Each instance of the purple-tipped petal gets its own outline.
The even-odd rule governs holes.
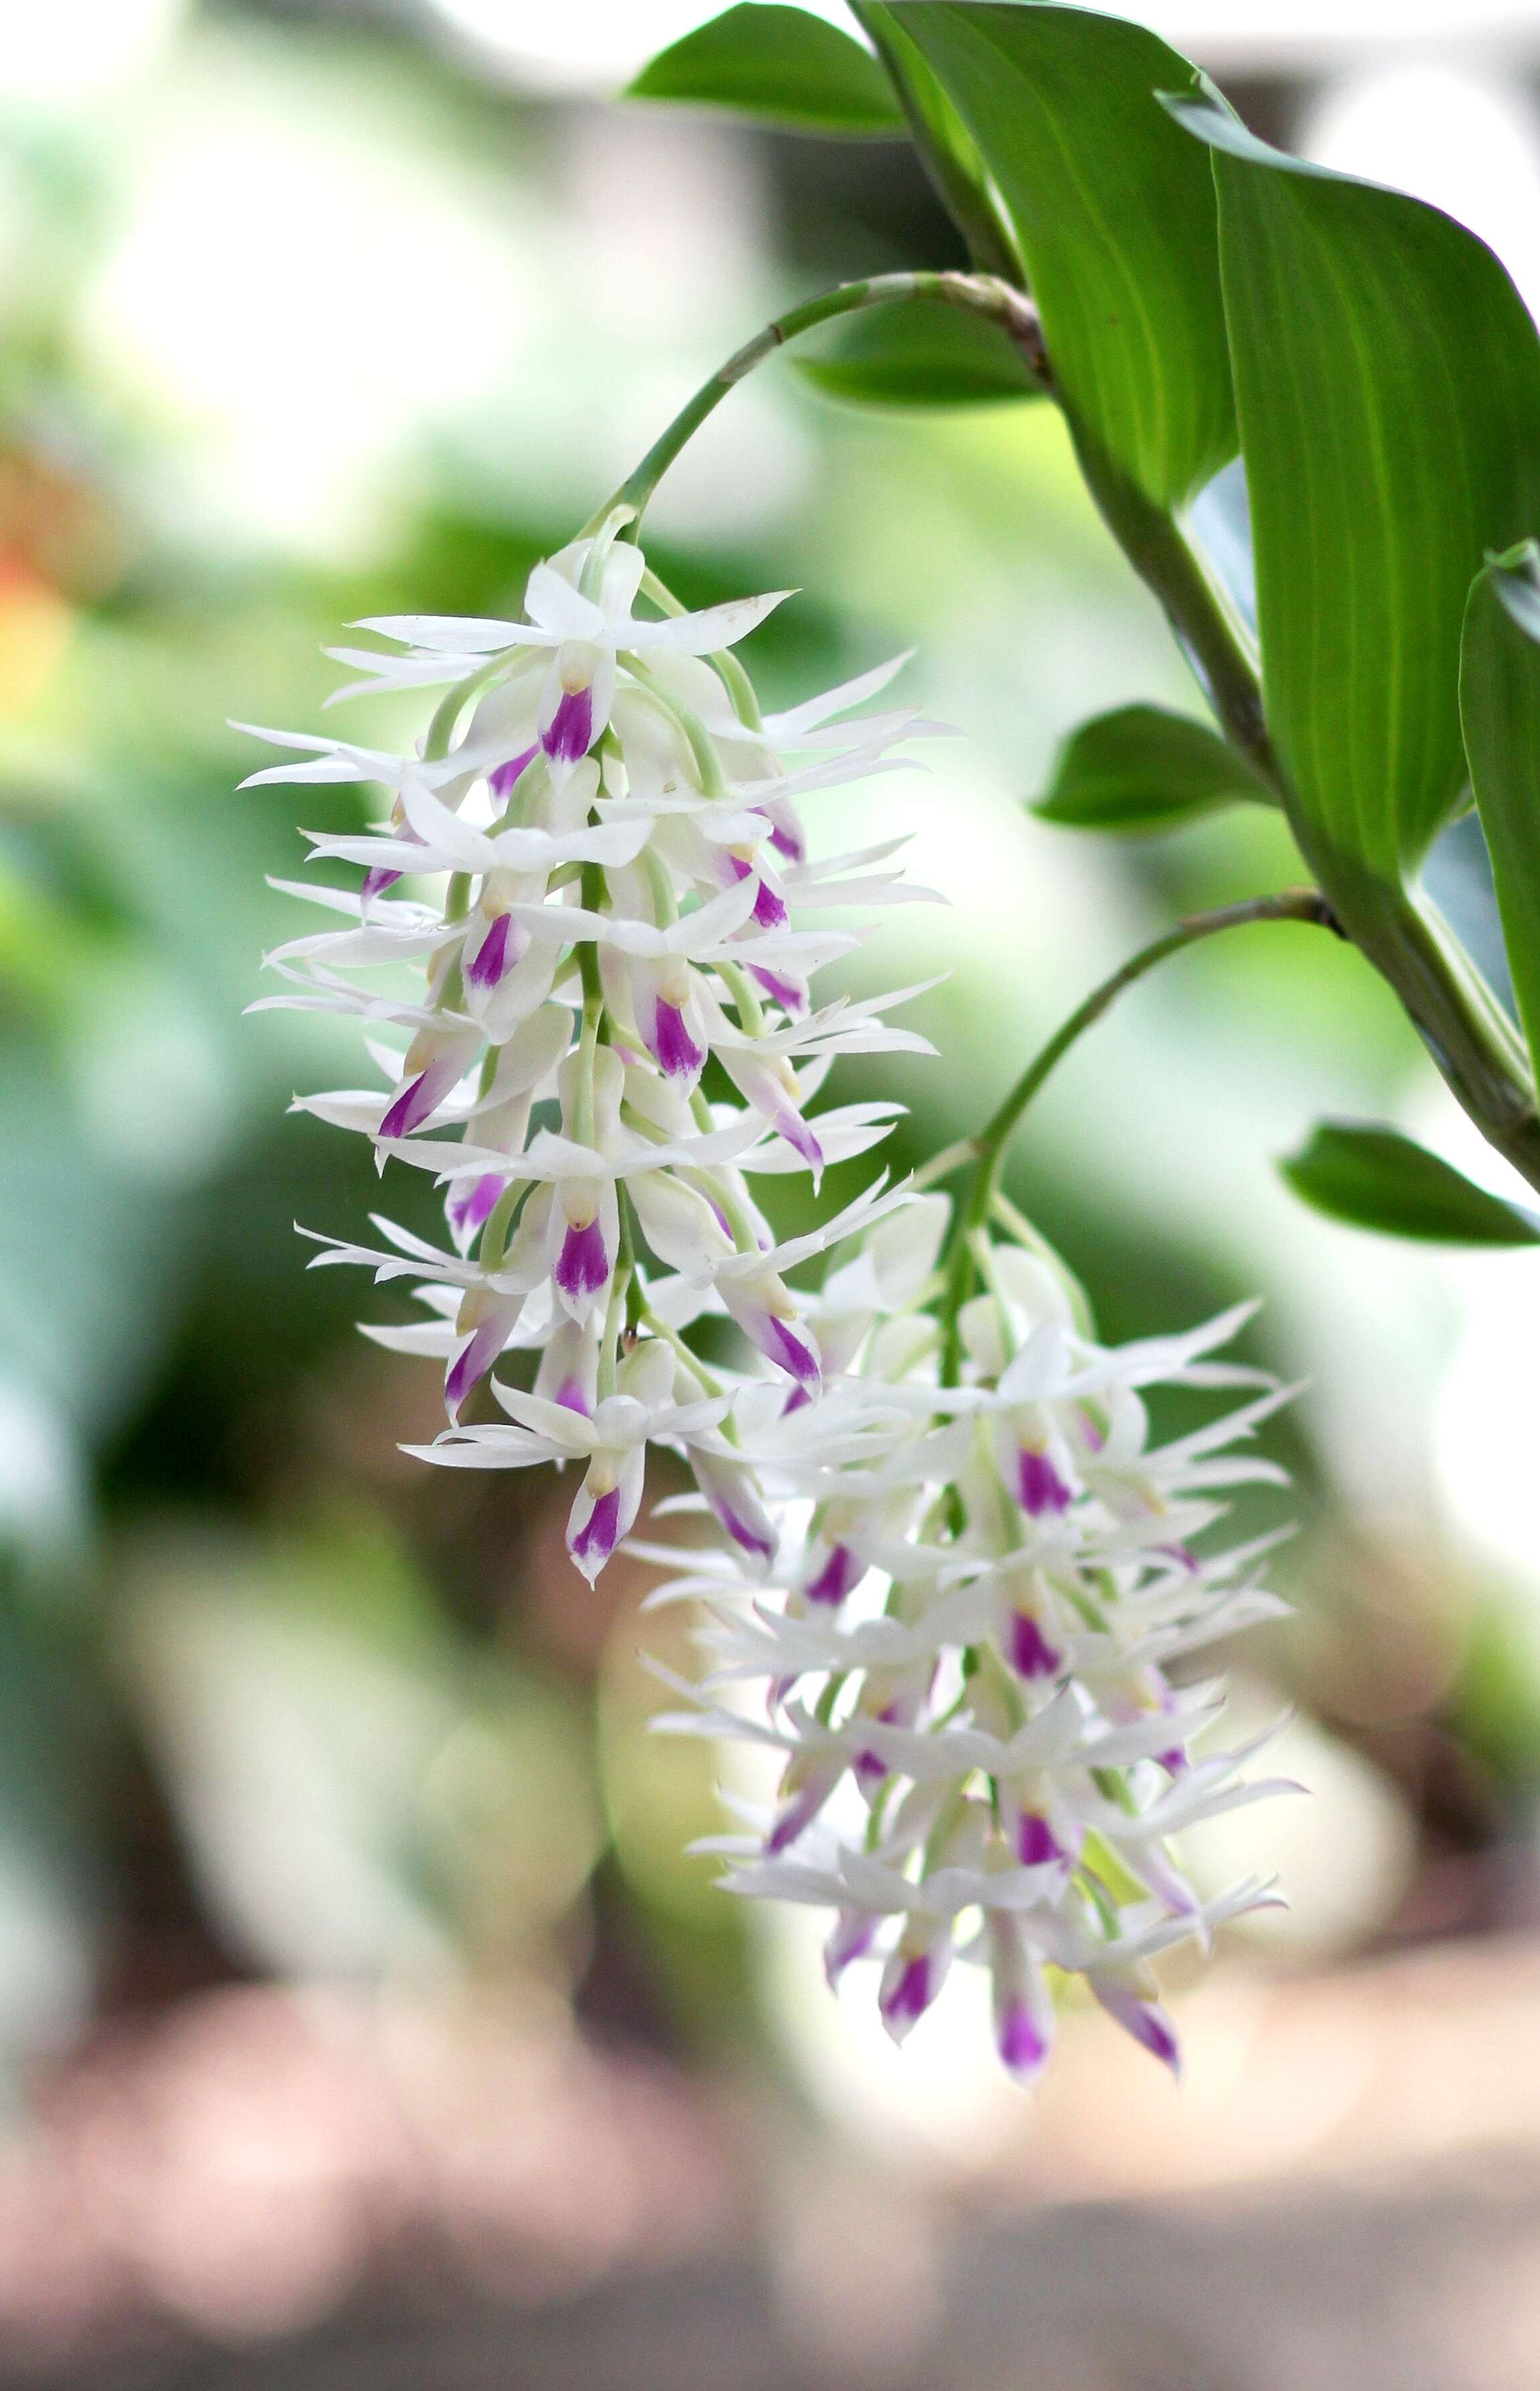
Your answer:
[[[1047,1454],[1024,1446],[1017,1454],[1017,1496],[1021,1506],[1032,1518],[1050,1513],[1062,1515],[1072,1500],[1071,1491],[1060,1476]]]
[[[767,1319],[762,1350],[810,1393],[822,1385],[822,1374],[818,1355],[809,1340],[798,1335],[788,1324],[770,1314]]]
[[[845,1969],[869,1951],[875,1938],[878,1923],[877,1918],[859,1911],[841,1911],[824,1947],[824,1965],[826,1979],[831,1988],[835,1987]]]
[[[493,918],[466,971],[466,977],[471,985],[480,989],[493,989],[503,976],[511,960],[509,950],[512,922],[507,913],[499,913]]]
[[[483,1227],[494,1209],[508,1181],[502,1174],[492,1172],[469,1182],[453,1182],[446,1205],[446,1220],[458,1244],[464,1245]]]
[[[1006,2006],[997,2023],[997,2045],[1002,2061],[1012,2074],[1020,2076],[1033,2075],[1041,2069],[1048,2054],[1048,2042],[1025,2001],[1013,2001]]]
[[[773,1126],[816,1174],[821,1174],[824,1166],[823,1150],[815,1133],[793,1105],[779,1105],[773,1116]]]
[[[619,1539],[620,1490],[616,1486],[599,1497],[582,1528],[568,1537],[568,1549],[575,1561],[592,1577],[611,1556]]]
[[[1045,1865],[1065,1859],[1066,1855],[1045,1819],[1036,1814],[1023,1811],[1018,1821],[1016,1842],[1018,1858],[1023,1866],[1030,1867]]]
[[[446,1378],[445,1402],[451,1418],[458,1419],[461,1406],[474,1387],[493,1366],[502,1348],[503,1339],[500,1323],[489,1322],[482,1325],[470,1338],[450,1367]]]
[[[432,1114],[437,1102],[437,1092],[434,1085],[435,1073],[425,1070],[406,1083],[386,1111],[381,1122],[379,1135],[384,1138],[408,1136]]]
[[[801,1589],[809,1602],[833,1606],[841,1603],[864,1574],[866,1565],[843,1544],[835,1544],[817,1575]]]
[[[1019,1675],[1029,1678],[1052,1675],[1059,1669],[1062,1656],[1048,1643],[1038,1622],[1028,1614],[1017,1611],[1012,1614],[1010,1639],[1010,1656],[1012,1664]]]
[[[788,920],[787,909],[780,896],[762,877],[758,885],[752,918],[758,926],[767,930],[778,929],[786,926]]]
[[[808,1000],[805,988],[798,983],[764,966],[750,964],[749,975],[775,1002],[790,1015],[798,1015],[806,1010]]]
[[[773,1822],[764,1846],[766,1857],[779,1856],[796,1841],[822,1809],[832,1788],[822,1777],[813,1777],[796,1793]]]
[[[782,807],[779,810],[768,805],[755,808],[771,823],[770,843],[782,856],[794,864],[799,864],[806,860],[806,846],[798,825],[787,808]]]
[[[925,2013],[934,1997],[933,1979],[935,1972],[929,1955],[909,1959],[879,1996],[879,2011],[890,2033],[898,2039]]]
[[[1092,1992],[1102,2006],[1136,2041],[1179,2077],[1181,2071],[1180,2047],[1170,2021],[1156,2004],[1142,1999],[1123,1984],[1100,1981],[1094,1971],[1089,1977]]]
[[[524,771],[539,751],[537,745],[533,745],[520,755],[495,768],[487,776],[487,786],[493,796],[499,801],[506,801]]]
[[[543,733],[541,743],[546,754],[557,762],[574,764],[587,756],[594,735],[594,710],[591,686],[574,691],[563,691],[550,722]]]
[[[662,1000],[655,1006],[650,1052],[666,1077],[693,1079],[703,1067],[706,1055],[692,1036],[680,1007]]]
[[[554,1276],[562,1292],[573,1299],[597,1293],[609,1281],[610,1266],[602,1227],[597,1217],[584,1227],[568,1225],[556,1262]]]
[[[767,1561],[774,1556],[774,1542],[727,1503],[717,1507],[716,1516],[730,1536],[744,1550]]]

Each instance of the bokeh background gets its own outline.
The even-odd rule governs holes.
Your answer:
[[[649,1738],[641,1592],[619,1563],[591,1594],[565,1564],[550,1485],[425,1472],[397,1451],[434,1428],[435,1376],[358,1338],[392,1299],[305,1268],[293,1223],[347,1232],[373,1198],[370,1165],[287,1100],[356,1075],[336,1024],[244,1009],[301,909],[265,885],[300,863],[293,792],[233,792],[264,756],[227,720],[315,728],[333,674],[319,647],[362,613],[504,610],[703,375],[777,307],[844,276],[959,255],[905,148],[806,141],[606,100],[648,50],[711,12],[689,0],[54,0],[0,14],[0,2379],[21,2384],[829,2385],[1088,2391],[1351,2385],[1523,2391],[1540,2323],[1540,1565],[1534,1386],[1540,1265],[1381,1245],[1304,1214],[1273,1169],[1323,1111],[1392,1118],[1497,1184],[1389,999],[1348,952],[1302,929],[1260,928],[1184,957],[1131,997],[1063,1072],[1018,1144],[1012,1187],[1086,1278],[1109,1338],[1182,1324],[1259,1289],[1252,1351],[1304,1388],[1271,1434],[1301,1529],[1280,1570],[1296,1616],[1236,1652],[1237,1702],[1313,1794],[1208,1829],[1198,1870],[1281,1869],[1293,1908],[1230,1936],[1204,1984],[1171,1979],[1192,2053],[1182,2094],[1101,2019],[1071,2016],[1058,2072],[1031,2100],[999,2080],[963,1982],[896,2056],[860,1983],[833,2001],[799,1919],[740,1914],[680,1847],[717,1823],[711,1755]],[[966,1131],[1069,1004],[1172,914],[1299,876],[1277,819],[1244,808],[1171,838],[1082,844],[1026,817],[1060,735],[1085,714],[1136,696],[1197,706],[1161,622],[1094,519],[1051,409],[1013,404],[947,416],[841,412],[778,360],[721,409],[657,498],[649,548],[687,601],[796,584],[749,658],[775,700],[916,646],[905,690],[964,732],[918,773],[827,802],[830,845],[902,831],[948,908],[899,912],[859,965],[877,985],[949,975],[915,1010],[946,1058],[848,1070],[845,1092],[902,1098],[901,1160]],[[1172,6],[1159,17],[1265,134],[1437,199],[1482,232],[1540,298],[1540,7]],[[1439,863],[1449,910],[1481,902],[1467,832]],[[309,790],[304,823],[352,826],[364,793]],[[408,717],[378,703],[357,733],[390,741]]]

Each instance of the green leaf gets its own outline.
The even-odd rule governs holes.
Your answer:
[[[1299,1154],[1279,1163],[1281,1174],[1297,1195],[1317,1210],[1336,1220],[1391,1235],[1456,1245],[1510,1247],[1540,1244],[1540,1218],[1477,1186],[1448,1164],[1391,1127],[1323,1121]]]
[[[929,407],[1016,400],[1041,395],[1042,388],[1004,330],[987,318],[951,306],[926,303],[888,306],[843,320],[835,342],[820,355],[794,360],[803,376],[827,395],[869,406]]]
[[[1203,723],[1157,706],[1138,704],[1103,715],[1079,728],[1060,748],[1047,792],[1032,809],[1041,820],[1078,828],[1139,833],[1163,831],[1189,821],[1241,798],[1275,803],[1275,795],[1240,754]]]
[[[1462,809],[1465,775],[1457,695],[1460,631],[1469,585],[1488,548],[1508,546],[1540,521],[1540,342],[1507,272],[1479,239],[1429,204],[1337,174],[1267,148],[1220,106],[1171,97],[1172,117],[1210,146],[1218,195],[1224,296],[1253,529],[1265,695],[1270,728],[1299,803],[1301,834],[1325,877],[1334,858],[1347,858],[1390,884],[1415,871],[1440,828]]]
[[[721,107],[768,123],[809,133],[871,138],[902,136],[908,128],[883,67],[860,44],[834,26],[796,6],[775,5],[775,0],[744,0],[669,46],[641,71],[623,97]]]
[[[1184,502],[1236,452],[1236,439],[1220,283],[1213,182],[1154,96],[1161,88],[1199,91],[1197,71],[1150,32],[1113,18],[1031,0],[1006,6],[981,0],[899,0],[889,12],[929,66],[962,121],[1003,203],[1021,265],[1038,303],[1057,384],[1081,437],[1158,506]]]
[[[1016,282],[1020,278],[1020,261],[980,156],[958,112],[921,53],[884,0],[848,0],[851,13],[872,41],[894,84],[919,155],[938,197],[964,236],[975,266]]]
[[[1460,703],[1471,782],[1490,855],[1516,1002],[1536,1072],[1540,1075],[1540,548],[1532,540],[1489,562],[1472,584],[1466,616],[1460,676]]]

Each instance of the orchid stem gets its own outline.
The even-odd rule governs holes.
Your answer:
[[[633,516],[621,536],[636,537],[641,515],[663,475],[717,406],[759,364],[792,341],[831,320],[875,305],[919,300],[961,307],[998,321],[1012,338],[1036,379],[1047,387],[1047,367],[1037,310],[1024,293],[994,276],[947,271],[905,270],[840,286],[777,317],[731,355],[691,397],[628,477],[591,519],[582,536],[594,537],[616,509],[629,508]]]
[[[1025,1111],[1060,1062],[1120,994],[1169,957],[1222,931],[1260,922],[1297,922],[1339,930],[1326,898],[1316,889],[1301,886],[1184,917],[1173,928],[1134,954],[1092,991],[1033,1057],[983,1129],[964,1144],[975,1169],[966,1202],[960,1208],[947,1260],[947,1284],[940,1314],[943,1333],[942,1384],[955,1384],[961,1361],[959,1317],[975,1278],[974,1234],[987,1224],[1008,1144]],[[961,1159],[958,1148],[949,1148],[936,1162],[954,1170]]]

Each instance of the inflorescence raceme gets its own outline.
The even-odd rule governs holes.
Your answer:
[[[377,1218],[378,1248],[322,1236],[316,1260],[413,1281],[426,1321],[365,1331],[385,1346],[442,1360],[448,1426],[421,1457],[472,1469],[577,1464],[566,1546],[591,1581],[638,1521],[649,1442],[683,1455],[698,1492],[686,1502],[716,1521],[710,1546],[631,1545],[678,1574],[653,1598],[695,1600],[707,1672],[664,1726],[764,1743],[783,1759],[774,1814],[728,1840],[728,1887],[830,1907],[829,1974],[877,1955],[882,2017],[899,2038],[933,2001],[954,1957],[989,1967],[1001,2057],[1023,2079],[1046,2058],[1053,2013],[1044,1968],[1075,1972],[1145,2047],[1174,2064],[1177,2048],[1146,1966],[1151,1956],[1274,1895],[1253,1882],[1205,1905],[1172,1859],[1174,1832],[1277,1787],[1240,1779],[1247,1754],[1193,1755],[1220,1706],[1215,1687],[1167,1676],[1207,1643],[1279,1608],[1258,1582],[1263,1546],[1198,1556],[1221,1488],[1279,1473],[1232,1450],[1283,1397],[1270,1380],[1209,1359],[1244,1315],[1115,1351],[1096,1344],[1077,1287],[1027,1228],[970,1235],[977,1292],[947,1320],[949,1201],[880,1181],[806,1234],[778,1242],[752,1192],[763,1176],[823,1170],[878,1144],[899,1107],[873,1102],[808,1109],[839,1053],[932,1050],[882,1017],[904,998],[814,1001],[809,982],[859,937],[816,926],[817,911],[925,898],[893,869],[899,842],[810,860],[800,800],[907,763],[895,750],[942,730],[910,708],[867,712],[904,659],[768,717],[731,649],[786,593],[685,613],[647,570],[624,509],[531,574],[523,622],[394,616],[361,625],[395,648],[332,652],[363,676],[337,693],[447,687],[417,754],[266,730],[297,756],[252,781],[371,782],[390,793],[389,821],[362,836],[311,836],[313,857],[362,868],[358,889],[282,885],[347,918],[268,957],[290,986],[265,1003],[356,1015],[382,1085],[298,1101],[446,1188],[443,1247]],[[1140,1389],[1155,1383],[1246,1389],[1238,1409],[1173,1443],[1152,1445]],[[704,1361],[690,1336],[713,1315],[740,1331],[736,1366]],[[788,1274],[839,1247],[816,1294]]]

